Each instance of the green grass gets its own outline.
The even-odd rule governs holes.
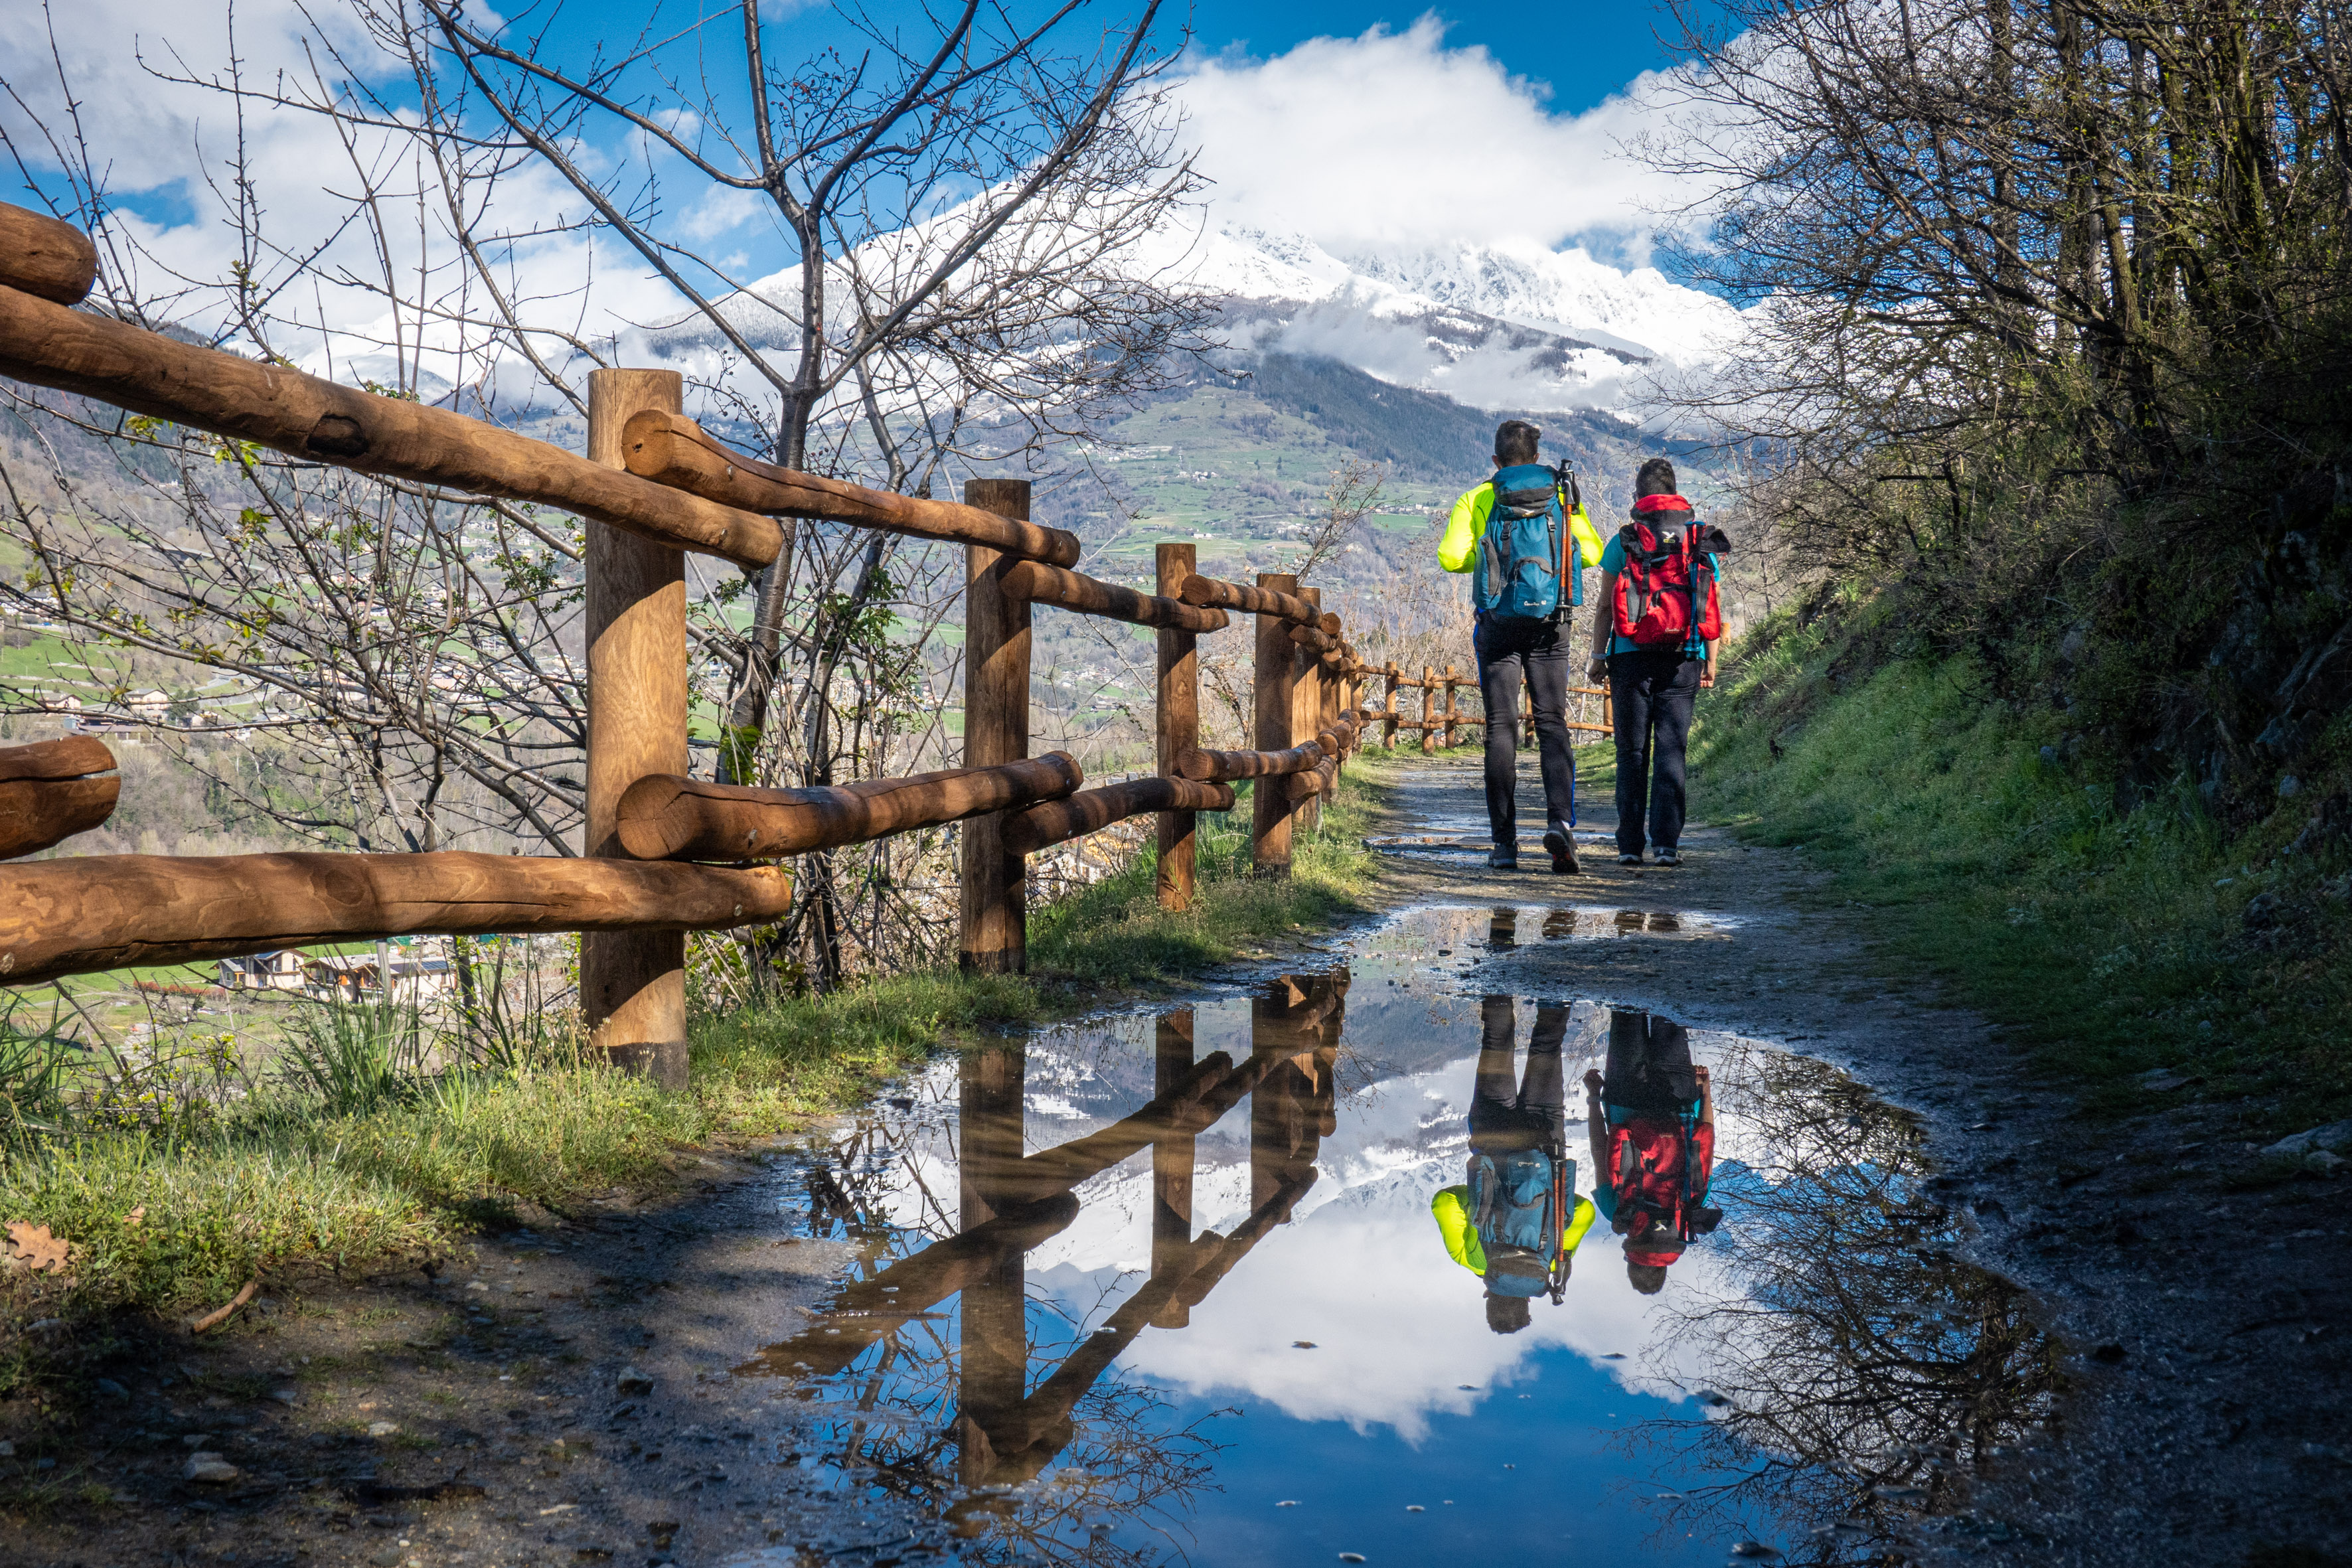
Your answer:
[[[73,1244],[69,1287],[12,1270],[0,1286],[19,1315],[48,1316],[127,1309],[173,1312],[219,1304],[257,1274],[283,1289],[321,1271],[366,1272],[452,1250],[476,1227],[505,1222],[522,1203],[558,1211],[612,1188],[645,1195],[667,1189],[695,1148],[778,1133],[848,1105],[976,1029],[1069,1014],[1182,980],[1255,944],[1360,912],[1372,859],[1359,845],[1361,784],[1350,783],[1315,834],[1299,836],[1290,878],[1255,881],[1245,875],[1247,801],[1227,824],[1203,813],[1201,896],[1183,915],[1158,909],[1151,857],[1032,917],[1030,974],[967,977],[947,970],[880,976],[837,993],[691,1020],[691,1087],[678,1093],[560,1053],[540,1066],[426,1078],[378,1071],[378,1060],[347,1040],[299,1086],[278,1079],[214,1116],[182,1117],[169,1131],[18,1135],[0,1145],[0,1220],[45,1225]]]
[[[2306,779],[2310,794],[2233,837],[2213,823],[2186,783],[2124,811],[2112,778],[2069,758],[2063,712],[2021,712],[1988,699],[1968,661],[1899,659],[1856,675],[1833,637],[1775,623],[1759,631],[1693,735],[1693,786],[1707,815],[1757,842],[1797,846],[1832,875],[1822,900],[1867,907],[1888,968],[1936,976],[1960,1000],[2010,1028],[2050,1081],[2089,1089],[2093,1106],[2118,1114],[2162,1103],[2131,1076],[2162,1067],[2200,1077],[2190,1094],[2252,1098],[2249,1131],[2305,1128],[2352,1110],[2352,1060],[2339,1031],[2352,996],[2343,843],[2318,856],[2280,854],[2343,773],[2339,744],[2334,779]],[[2276,921],[2249,923],[2248,904],[2263,893],[2276,900]]]

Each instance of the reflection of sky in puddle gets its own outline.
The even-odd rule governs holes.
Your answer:
[[[1530,1327],[1508,1337],[1486,1329],[1481,1280],[1448,1258],[1428,1205],[1436,1189],[1462,1181],[1481,1011],[1463,973],[1496,911],[1412,910],[1357,943],[1347,967],[1168,1014],[1050,1031],[937,1066],[912,1088],[912,1107],[870,1113],[823,1154],[849,1215],[877,1243],[835,1313],[740,1370],[795,1377],[826,1438],[803,1463],[837,1468],[938,1509],[971,1560],[1218,1563],[1517,1560],[1720,1563],[1734,1542],[1761,1540],[1802,1563],[1854,1563],[1885,1547],[1897,1507],[1875,1490],[1918,1489],[1949,1506],[1949,1458],[1932,1449],[1967,1419],[1974,1446],[2014,1441],[2047,1404],[2049,1354],[2006,1286],[1949,1259],[1948,1222],[1924,1198],[1916,1129],[1824,1065],[1725,1035],[1692,1034],[1695,1054],[1717,1072],[1722,1231],[1692,1247],[1660,1297],[1636,1295],[1605,1221],[1582,1244],[1561,1306],[1538,1300]],[[1608,1009],[1577,1002],[1565,1037],[1570,1152],[1583,1161],[1578,1077],[1606,1037]],[[1535,1008],[1519,998],[1521,1062]],[[1407,994],[1416,974],[1444,994]]]

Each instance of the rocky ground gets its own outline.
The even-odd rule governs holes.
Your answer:
[[[953,1549],[943,1526],[864,1486],[797,1463],[793,1434],[806,1414],[771,1380],[730,1375],[746,1350],[793,1333],[849,1257],[845,1244],[795,1237],[787,1210],[806,1201],[781,1153],[709,1154],[698,1191],[639,1209],[614,1200],[488,1239],[437,1274],[311,1286],[258,1300],[217,1334],[192,1337],[184,1323],[124,1323],[87,1382],[0,1404],[0,1563],[33,1564],[285,1564],[922,1563]],[[1887,979],[1864,912],[1824,907],[1801,858],[1698,831],[1679,870],[1624,869],[1596,842],[1581,878],[1487,871],[1472,857],[1389,859],[1370,901],[1599,905],[1644,912],[1712,912],[1738,922],[1729,942],[1559,942],[1489,953],[1480,984],[1640,1005],[1828,1057],[1928,1119],[1950,1199],[1975,1220],[1974,1255],[2028,1287],[2069,1351],[2073,1390],[2059,1430],[1978,1479],[1977,1513],[2015,1522],[2013,1539],[1971,1538],[1970,1562],[2096,1565],[2188,1562],[2273,1568],[2352,1561],[2344,1187],[2259,1153],[2251,1109],[2200,1100],[2194,1082],[2147,1086],[2144,1110],[2118,1121],[2087,1119],[2062,1089],[2033,1079],[1995,1031],[1917,983]],[[1442,760],[1400,772],[1388,829],[1405,832],[1477,813],[1475,770]]]

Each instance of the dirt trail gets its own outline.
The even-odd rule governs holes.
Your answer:
[[[709,1157],[703,1193],[641,1213],[615,1204],[492,1240],[432,1281],[421,1274],[272,1301],[215,1342],[151,1331],[128,1334],[88,1409],[0,1411],[0,1481],[48,1505],[19,1514],[0,1551],[9,1563],[373,1563],[921,1562],[954,1550],[938,1519],[793,1461],[793,1432],[812,1415],[768,1381],[728,1375],[751,1350],[796,1333],[851,1256],[846,1244],[791,1238],[783,1210],[807,1204],[800,1175],[778,1154]],[[1992,1030],[1920,984],[1879,979],[1864,913],[1821,908],[1801,858],[1696,830],[1679,870],[1621,868],[1602,838],[1589,843],[1583,877],[1552,878],[1535,851],[1516,873],[1489,872],[1472,853],[1386,857],[1372,902],[1568,907],[1726,921],[1728,942],[1533,942],[1480,959],[1480,984],[1515,994],[1603,999],[1793,1046],[1843,1066],[1932,1123],[1949,1201],[1977,1219],[1976,1258],[2036,1290],[2069,1352],[2076,1389],[2063,1432],[1981,1479],[1976,1512],[2016,1526],[1958,1542],[1971,1562],[2063,1564],[2328,1563],[2348,1551],[2345,1257],[2336,1187],[2307,1182],[2224,1194],[2254,1163],[2230,1109],[2174,1107],[2151,1090],[2147,1113],[2119,1124],[2084,1121],[2066,1097],[2029,1082]],[[1398,769],[1383,832],[1483,837],[1475,764],[1444,759]],[[196,1453],[218,1453],[234,1479],[185,1479]],[[2263,1542],[2315,1546],[2322,1556],[2248,1556]],[[1295,955],[1279,951],[1226,979],[1280,968]],[[1587,810],[1586,830],[1612,827],[1606,810]]]

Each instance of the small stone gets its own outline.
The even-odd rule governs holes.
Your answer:
[[[1306,1350],[1318,1348],[1316,1342],[1301,1340],[1292,1342],[1292,1348]]]
[[[268,1396],[270,1400],[290,1407],[299,1405],[301,1402],[299,1391],[292,1386],[272,1389]]]
[[[634,1366],[623,1368],[616,1379],[615,1391],[622,1395],[646,1395],[653,1392],[655,1383],[651,1377]]]
[[[110,1379],[100,1378],[95,1381],[95,1388],[100,1394],[111,1399],[120,1400],[126,1400],[130,1397],[128,1390],[121,1384]]]
[[[389,1421],[381,1420],[369,1424],[365,1430],[368,1436],[380,1439],[394,1435],[401,1430],[397,1425]]]
[[[225,1485],[236,1482],[241,1472],[217,1453],[199,1452],[192,1457],[183,1468],[182,1476],[186,1480],[216,1485]]]
[[[2266,1157],[2305,1157],[2323,1152],[2342,1154],[2352,1154],[2352,1119],[2315,1128],[2280,1140],[2261,1151]]]
[[[1339,1552],[1339,1561],[1349,1563],[1361,1563],[1367,1561],[1366,1557],[1360,1553],[1349,1552]]]

